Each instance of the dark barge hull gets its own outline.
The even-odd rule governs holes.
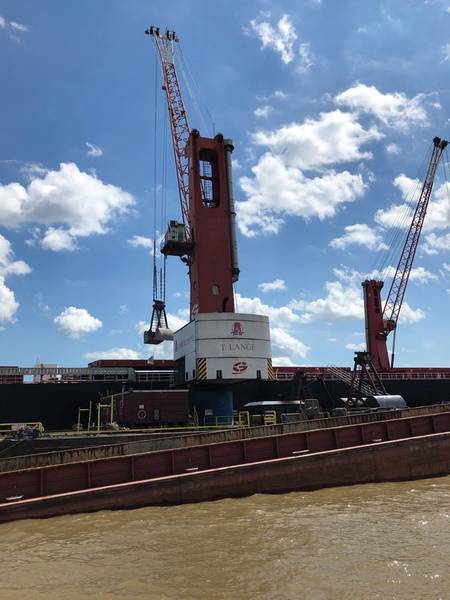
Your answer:
[[[35,384],[0,384],[0,422],[42,422],[46,430],[59,430],[70,429],[78,421],[78,408],[87,408],[91,400],[93,408],[100,398],[107,395],[119,393],[128,389],[149,389],[149,383],[129,382],[85,382],[81,383],[67,383],[53,384],[49,383]],[[93,420],[97,417],[93,410]]]
[[[50,384],[0,384],[0,422],[24,422],[39,421],[43,423],[46,430],[59,430],[70,429],[77,421],[79,408],[88,408],[90,400],[95,405],[102,396],[119,393],[130,388],[139,389],[150,389],[149,382],[89,382],[84,383]],[[450,377],[446,379],[415,379],[385,380],[384,384],[389,393],[402,395],[410,407],[431,405],[450,401]],[[296,384],[292,381],[246,381],[232,386],[234,407],[238,411],[248,402],[281,399],[291,399],[296,397]],[[318,378],[310,380],[310,389],[313,396],[318,399],[323,409],[329,411],[336,406],[338,399],[347,395],[347,387],[345,383],[335,380],[323,380]],[[165,387],[160,383],[152,389],[160,389]]]
[[[416,379],[382,380],[388,393],[401,395],[409,407],[425,406],[435,404],[450,402],[450,377],[446,379]],[[283,400],[296,399],[297,385],[294,381],[273,381],[269,382],[255,381],[248,381],[233,386],[235,408],[241,409],[245,403],[252,401],[265,401],[278,399]],[[340,398],[346,398],[348,393],[348,386],[343,382],[336,380],[325,380],[318,378],[310,380],[309,386],[312,397],[318,399],[321,406],[324,410],[330,411],[338,405]]]

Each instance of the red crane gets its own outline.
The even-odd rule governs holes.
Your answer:
[[[190,283],[190,314],[192,319],[200,312],[234,312],[234,302],[233,285],[239,278],[234,201],[231,168],[232,141],[219,134],[213,138],[201,137],[196,129],[190,130],[175,65],[175,44],[179,41],[175,31],[163,31],[153,25],[145,33],[153,37],[161,63],[171,131],[181,208],[182,224],[171,220],[161,250],[162,254],[178,256],[187,264]],[[161,328],[167,327],[164,301],[154,299],[152,319],[149,330],[144,334],[144,342],[149,343],[160,343],[164,337],[160,335]]]
[[[395,272],[384,307],[382,309],[381,290],[384,285],[384,281],[368,280],[362,282],[364,298],[366,338],[367,349],[373,366],[377,371],[386,371],[393,367],[394,361],[394,350],[392,354],[392,358],[390,362],[387,347],[387,338],[390,332],[394,330],[394,337],[401,308],[427,210],[437,168],[443,151],[448,144],[446,140],[437,137],[433,138],[433,150],[421,192],[403,248],[400,259]]]

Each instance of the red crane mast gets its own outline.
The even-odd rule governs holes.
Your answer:
[[[378,371],[386,371],[393,367],[394,361],[394,351],[390,362],[387,347],[387,338],[389,333],[396,330],[397,323],[411,271],[428,206],[439,161],[448,142],[436,136],[433,140],[433,150],[421,192],[394,276],[389,291],[386,301],[382,310],[381,291],[385,282],[374,280],[367,280],[362,283],[364,294],[366,337],[367,350],[373,366]]]

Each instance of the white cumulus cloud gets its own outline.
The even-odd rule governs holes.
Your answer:
[[[89,352],[84,354],[84,358],[89,361],[94,361],[104,359],[129,360],[140,359],[144,358],[142,353],[132,349],[123,347],[116,347],[109,350]]]
[[[95,157],[99,157],[103,155],[103,151],[101,147],[97,145],[87,142],[85,144],[87,147],[87,152],[88,156]]]
[[[242,296],[237,292],[236,297],[237,312],[242,313],[257,314],[269,316],[272,325],[276,325],[279,327],[285,327],[292,323],[297,322],[300,320],[299,316],[294,313],[289,306],[275,307],[263,303],[260,298],[256,297],[250,298]]]
[[[61,163],[59,170],[51,170],[39,175],[35,174],[29,184],[25,186],[15,182],[0,186],[0,225],[13,228],[25,224],[42,224],[49,228],[44,235],[45,247],[49,249],[73,249],[77,238],[98,234],[106,234],[113,220],[127,213],[135,202],[133,196],[119,187],[105,183],[95,176],[82,171],[73,163]]]
[[[19,303],[16,301],[15,296],[13,291],[6,286],[5,282],[4,277],[0,276],[0,322],[14,322],[14,317],[19,307]]]
[[[252,142],[255,147],[263,147],[264,151],[251,169],[252,175],[241,177],[239,183],[247,198],[238,204],[239,218],[238,222],[241,232],[249,237],[264,233],[278,233],[285,216],[300,216],[306,219],[317,217],[321,219],[333,217],[340,206],[355,200],[364,194],[367,186],[361,173],[353,174],[346,170],[340,172],[335,169],[338,164],[372,159],[372,152],[363,146],[384,138],[384,134],[374,125],[364,127],[358,120],[358,114],[336,109],[329,112],[321,112],[317,118],[308,117],[301,123],[292,122],[273,130],[258,129],[252,136]],[[310,174],[305,171],[316,171],[316,175]],[[372,181],[369,175],[367,181]]]
[[[325,283],[326,296],[312,301],[299,300],[290,302],[290,307],[301,312],[301,321],[304,323],[309,323],[313,321],[333,321],[352,318],[362,319],[364,315],[363,299],[361,289],[351,285],[346,287],[339,281]]]
[[[381,234],[375,227],[370,227],[366,224],[355,224],[344,227],[344,235],[343,235],[330,241],[329,246],[335,249],[344,249],[350,245],[360,245],[371,250],[384,250],[389,247],[384,242]]]
[[[346,349],[354,351],[364,351],[366,348],[366,344],[364,343],[358,343],[360,344],[353,343],[349,343],[345,345],[345,347]]]
[[[366,129],[357,121],[356,115],[338,110],[328,112],[322,112],[317,119],[308,118],[302,123],[291,123],[273,131],[258,130],[253,136],[253,143],[258,146],[265,146],[274,154],[282,157],[286,166],[292,166],[301,169],[315,169],[334,164],[372,158],[372,153],[360,149],[363,145],[383,138],[383,134],[374,126]]]
[[[135,248],[142,247],[148,249],[153,249],[153,239],[151,238],[138,235],[134,235],[133,237],[127,240],[128,244]]]
[[[298,357],[304,358],[307,354],[309,347],[286,331],[278,326],[270,329],[271,339],[271,343],[275,350],[287,354],[289,358]]]
[[[375,269],[369,272],[362,272],[342,266],[339,268],[333,268],[333,274],[341,281],[358,286],[365,280],[387,280],[394,277],[396,272],[396,267],[390,265],[381,270]],[[409,281],[422,284],[438,280],[438,276],[421,266],[411,268],[409,277]]]
[[[385,125],[392,128],[405,129],[411,126],[426,126],[428,123],[428,117],[425,105],[427,100],[428,96],[424,94],[418,94],[412,98],[408,98],[404,93],[397,92],[391,93],[382,93],[374,86],[369,86],[362,83],[357,84],[336,96],[335,100],[338,105],[345,106],[354,111],[358,111],[371,114],[377,118]]]
[[[27,32],[29,28],[25,25],[14,21],[9,21],[4,17],[0,14],[0,28],[9,33],[10,37],[16,41],[20,41],[20,34]]]
[[[59,228],[49,227],[46,231],[40,242],[42,247],[47,250],[50,250],[55,252],[64,251],[72,251],[77,248],[75,238],[66,230]]]
[[[425,311],[420,308],[413,309],[404,301],[398,320],[399,324],[412,324],[424,319],[426,315]]]
[[[86,309],[69,306],[64,309],[58,316],[54,318],[54,323],[60,331],[69,337],[76,339],[78,339],[84,335],[97,331],[98,329],[102,327],[102,321],[91,315]]]
[[[386,151],[388,154],[397,155],[400,153],[400,149],[398,145],[394,143],[391,143],[386,145]]]
[[[311,301],[299,300],[293,300],[288,304],[292,309],[300,312],[300,319],[302,323],[309,323],[315,321],[333,322],[345,319],[364,319],[364,306],[361,282],[366,279],[378,279],[380,275],[377,271],[366,274],[344,267],[332,269],[338,280],[325,283],[326,296]],[[398,323],[413,323],[425,318],[426,314],[421,308],[413,309],[404,301]],[[412,270],[410,279],[422,283],[436,279],[438,277],[421,267]],[[390,266],[388,276],[392,275],[396,270]]]
[[[294,45],[298,37],[295,29],[288,14],[284,14],[279,20],[275,26],[264,19],[264,15],[250,21],[250,25],[259,38],[263,48],[271,48],[280,54],[282,60],[285,64],[289,64],[295,57]]]
[[[9,275],[25,275],[31,272],[31,269],[28,264],[20,260],[18,261],[14,260],[14,253],[10,241],[0,234],[0,276],[5,277]]]
[[[353,175],[347,171],[339,172],[331,171],[324,175],[312,178],[306,177],[300,169],[285,166],[283,158],[266,153],[252,169],[253,177],[241,177],[240,184],[247,196],[247,200],[236,204],[239,216],[238,223],[241,232],[249,238],[262,233],[278,233],[285,216],[294,216],[306,219],[316,217],[321,220],[334,216],[340,205],[354,201],[363,195],[366,187],[361,174]]]
[[[11,243],[4,236],[0,234],[0,324],[3,322],[14,322],[19,305],[15,297],[14,291],[9,288],[5,282],[6,277],[13,275],[26,275],[32,271],[28,264],[21,260],[15,260]]]
[[[283,366],[295,366],[295,364],[289,356],[274,356],[272,359],[273,365],[278,367]]]
[[[264,106],[256,108],[254,112],[255,117],[260,118],[268,118],[268,117],[273,111],[273,107],[269,105],[264,105]]]
[[[450,251],[450,233],[440,236],[439,236],[434,233],[425,236],[425,242],[423,246],[423,249],[427,254],[432,255],[442,251]]]
[[[450,61],[450,44],[446,44],[442,49],[443,58],[441,62],[443,63],[448,62]],[[448,10],[449,10],[450,13],[450,7]]]
[[[302,43],[299,47],[299,51],[300,61],[299,65],[296,70],[300,73],[305,73],[314,65],[314,61],[311,49],[310,44],[306,43]]]
[[[274,280],[275,281],[258,284],[258,287],[264,292],[277,291],[286,290],[287,288],[284,280],[280,279],[276,279]]]
[[[420,193],[422,186],[420,181],[402,174],[394,179],[393,184],[400,192],[404,202],[403,204],[391,204],[389,208],[385,209],[379,209],[375,215],[375,222],[386,228],[393,227],[408,229],[411,223],[415,207],[419,198]],[[429,203],[426,216],[423,227],[424,231],[432,231],[438,229],[445,229],[450,228],[450,189],[447,182],[445,182],[434,188]]]

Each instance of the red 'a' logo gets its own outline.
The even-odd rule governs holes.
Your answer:
[[[231,332],[233,336],[240,336],[244,334],[244,332],[242,326],[240,322],[234,322],[232,332]]]
[[[233,364],[232,369],[233,373],[238,374],[242,373],[247,370],[248,366],[248,364],[244,361],[240,361]]]

